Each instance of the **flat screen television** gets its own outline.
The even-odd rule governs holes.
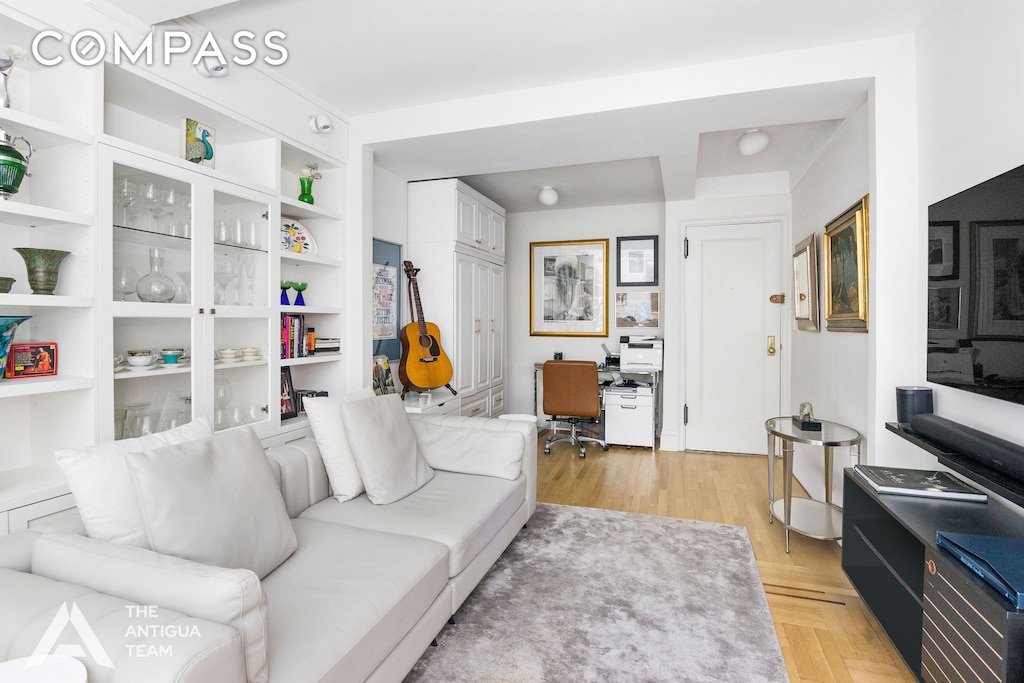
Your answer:
[[[1024,165],[933,204],[929,208],[927,377],[928,381],[1024,405]]]

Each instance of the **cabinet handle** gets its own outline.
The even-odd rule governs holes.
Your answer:
[[[205,313],[205,309],[203,308],[199,308],[198,311],[199,314],[203,314]]]
[[[634,405],[623,405],[619,407],[623,410],[634,410],[638,407]]]
[[[213,315],[217,314],[216,313],[216,309],[215,308],[211,308],[210,310],[210,314]]]

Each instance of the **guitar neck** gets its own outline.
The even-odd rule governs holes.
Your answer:
[[[427,334],[427,330],[425,318],[423,312],[422,305],[419,292],[417,279],[414,276],[411,280],[413,295],[416,312],[416,320],[421,334]]]

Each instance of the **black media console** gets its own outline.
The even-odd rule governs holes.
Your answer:
[[[844,473],[844,503],[842,567],[880,623],[911,670],[923,681],[954,680],[1024,682],[1024,611],[1014,609],[1009,602],[935,543],[937,530],[1024,538],[1024,518],[999,502],[977,503],[875,493],[851,468]],[[900,434],[915,441],[913,435]]]

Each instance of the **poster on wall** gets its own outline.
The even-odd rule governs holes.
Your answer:
[[[372,295],[373,299],[372,316],[373,340],[393,339],[397,336],[398,328],[398,270],[396,266],[383,265],[374,263],[372,267],[373,280]]]

